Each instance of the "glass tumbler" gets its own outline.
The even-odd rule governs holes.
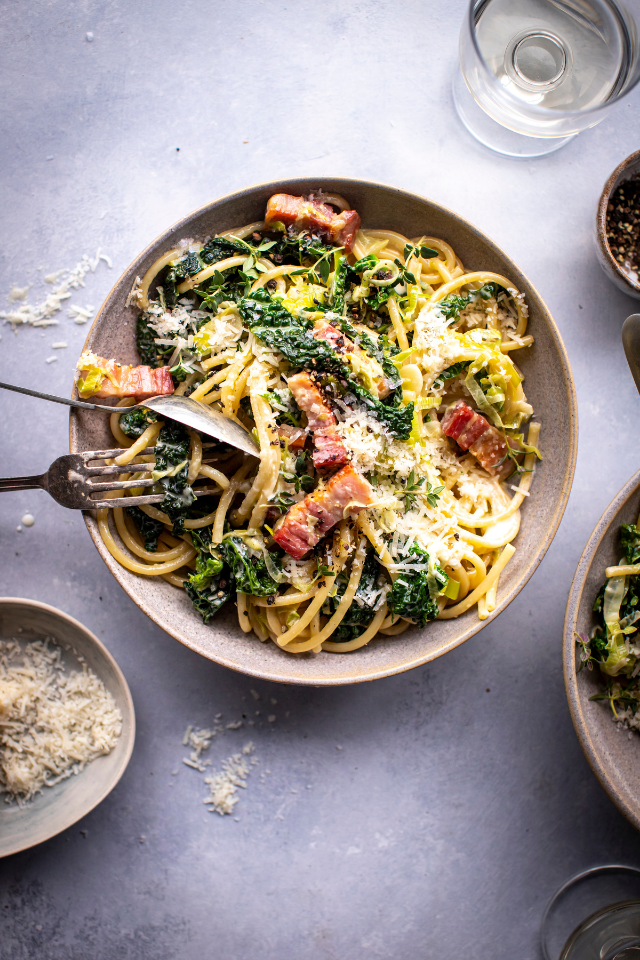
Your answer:
[[[498,153],[523,158],[544,155],[560,148],[578,133],[600,122],[612,107],[640,81],[640,7],[635,0],[628,6],[619,0],[472,0],[460,33],[460,70],[454,74],[453,93],[456,109],[465,126],[481,142]]]

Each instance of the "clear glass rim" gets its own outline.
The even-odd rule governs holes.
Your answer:
[[[598,106],[572,111],[551,110],[547,108],[527,103],[527,110],[532,116],[542,118],[553,118],[559,120],[574,117],[594,116],[609,109],[629,94],[636,86],[640,80],[640,54],[633,68],[635,75],[631,81],[617,94]],[[477,40],[474,14],[477,7],[485,4],[488,0],[470,0],[466,22],[475,54],[493,91],[506,106],[512,106],[514,101],[497,81],[488,66],[480,50]],[[609,5],[621,23],[628,27],[627,16],[636,25],[636,18],[632,13],[628,13],[614,0],[605,0]]]

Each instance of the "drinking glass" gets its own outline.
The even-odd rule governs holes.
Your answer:
[[[544,960],[640,960],[640,868],[622,864],[607,864],[588,869],[572,877],[557,890],[544,911],[540,928],[541,952]]]
[[[616,102],[631,90],[640,79],[640,61],[638,37],[640,30],[640,9],[637,0],[631,0],[633,8],[618,0],[472,0],[460,34],[460,70],[454,75],[453,94],[457,112],[468,130],[482,143],[500,153],[516,157],[535,157],[557,150],[583,130],[600,122]]]

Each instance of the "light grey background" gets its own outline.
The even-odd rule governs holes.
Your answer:
[[[344,175],[378,180],[426,195],[467,217],[507,250],[535,283],[558,322],[573,365],[580,407],[580,453],[572,498],[555,542],[527,588],[501,617],[449,656],[411,673],[366,685],[319,690],[261,685],[197,657],[153,626],[118,587],[95,552],[80,516],[56,506],[44,493],[4,495],[0,504],[1,592],[54,603],[93,629],[113,652],[129,680],[137,711],[138,737],[131,765],[119,786],[86,820],[45,845],[0,863],[0,956],[5,960],[253,958],[406,958],[534,960],[540,911],[556,886],[575,870],[614,859],[640,864],[640,839],[602,791],[583,758],[570,721],[561,677],[561,631],[567,591],[580,551],[607,502],[637,468],[638,399],[622,353],[619,327],[636,305],[610,285],[597,266],[591,237],[596,201],[609,171],[640,145],[639,90],[602,123],[553,156],[514,162],[492,154],[472,140],[455,117],[449,90],[464,4],[459,0],[376,2],[220,0],[82,2],[5,0],[1,8],[2,310],[11,283],[33,283],[32,303],[43,291],[42,275],[102,249],[114,259],[111,272],[102,264],[71,303],[98,305],[123,268],[158,232],[193,208],[248,184],[291,175]],[[1,330],[0,378],[68,396],[73,368],[87,329],[75,325],[62,311],[58,328]],[[255,727],[226,732],[208,751],[215,767],[251,737],[259,760],[237,807],[238,821],[206,812],[202,776],[181,763],[185,725],[208,725],[220,711],[225,722],[254,715]],[[39,473],[68,446],[65,409],[3,393],[0,422],[1,474]],[[16,531],[26,507],[37,517],[33,529]]]

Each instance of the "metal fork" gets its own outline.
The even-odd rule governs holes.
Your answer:
[[[112,459],[126,452],[127,447],[107,450],[90,451],[62,456],[55,460],[46,473],[29,477],[9,478],[0,478],[0,492],[39,489],[46,490],[60,505],[71,509],[92,510],[122,505],[131,506],[158,503],[164,499],[164,493],[128,497],[124,500],[108,498],[94,499],[92,494],[110,491],[154,486],[156,482],[153,478],[121,481],[115,479],[100,482],[91,478],[114,477],[123,473],[150,471],[154,470],[154,463],[133,463],[122,465],[111,465],[89,466],[92,461]],[[216,488],[200,487],[194,491],[199,495],[206,495]],[[149,447],[140,454],[152,454],[155,448]]]

